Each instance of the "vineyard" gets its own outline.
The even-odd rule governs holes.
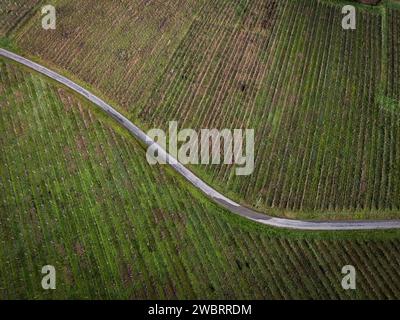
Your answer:
[[[71,72],[80,79],[101,90],[103,94],[117,100],[123,106],[130,106],[141,97],[143,98],[150,92],[145,92],[163,72],[171,54],[184,36],[191,24],[196,13],[201,7],[202,1],[196,0],[138,0],[104,1],[99,6],[96,0],[79,1],[59,0],[52,3],[57,9],[57,27],[55,31],[47,32],[41,28],[41,19],[39,14],[29,21],[17,36],[27,40],[26,49],[33,54],[44,58]]]
[[[333,234],[288,232],[259,227],[217,207],[163,167],[147,165],[143,148],[85,101],[67,90],[32,72],[0,59],[0,146],[0,188],[2,196],[0,206],[0,300],[11,298],[230,298],[300,298],[400,298],[400,242],[398,232],[340,233]],[[358,270],[357,291],[346,291],[340,286],[342,265],[353,264]],[[52,263],[57,269],[57,290],[45,291],[40,288],[42,265]]]
[[[0,37],[4,36],[11,32],[17,25],[28,19],[32,13],[34,7],[38,4],[40,0],[22,0],[17,1],[13,0],[2,0],[2,3],[0,5]]]
[[[388,22],[388,49],[387,56],[389,69],[388,70],[386,83],[388,84],[388,88],[386,93],[390,99],[396,101],[399,106],[400,96],[400,27],[400,10],[389,10],[387,18]],[[400,113],[400,108],[396,111]]]
[[[264,1],[121,1],[92,6],[92,1],[57,1],[58,27],[53,33],[40,28],[39,17],[32,18],[14,37],[20,49],[64,71],[78,80],[89,85],[143,128],[167,128],[168,121],[177,120],[180,128],[253,128],[255,132],[255,170],[250,177],[235,176],[233,165],[194,166],[189,168],[219,190],[240,202],[271,214],[304,218],[398,218],[400,207],[400,169],[399,58],[399,12],[394,5],[369,8],[361,6],[357,13],[357,30],[342,30],[340,8],[335,1],[302,0]]]
[[[172,58],[164,76],[148,103],[138,113],[140,119],[156,126],[165,126],[165,119],[176,119],[182,127],[198,128],[254,128],[256,133],[255,154],[255,172],[249,177],[234,176],[234,167],[209,165],[199,171],[210,183],[238,195],[247,204],[263,209],[276,208],[276,213],[293,215],[293,211],[302,211],[311,215],[324,211],[325,216],[349,214],[398,215],[400,207],[400,147],[400,114],[383,112],[378,97],[381,87],[382,61],[382,15],[361,9],[357,14],[357,29],[352,32],[343,32],[338,7],[324,2],[306,1],[254,1],[239,22],[228,21],[216,26],[211,20],[212,31],[200,25],[211,15],[206,14],[192,25],[196,39],[183,42]],[[388,73],[388,84],[398,91],[397,70]],[[398,59],[399,45],[393,43],[394,59]],[[220,21],[226,14],[216,15],[216,21]],[[396,20],[393,27],[398,30],[400,26]]]

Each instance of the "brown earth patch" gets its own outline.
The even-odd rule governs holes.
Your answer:
[[[71,270],[68,266],[64,266],[63,271],[65,278],[65,280],[68,285],[73,285],[75,281],[74,278],[73,274]]]
[[[77,241],[74,245],[74,250],[76,254],[80,257],[84,256],[85,252],[85,250],[82,244],[78,242]]]
[[[129,287],[132,283],[134,279],[133,273],[133,269],[131,265],[125,264],[122,267],[122,272],[121,270],[122,275],[123,283],[125,287]]]
[[[23,124],[19,122],[20,123],[17,123],[14,127],[14,132],[16,136],[16,137],[20,137],[24,134],[25,130],[25,128]]]
[[[89,157],[87,149],[87,143],[84,136],[80,135],[78,136],[77,136],[75,140],[76,142],[77,147],[80,153],[86,161]]]
[[[70,111],[72,109],[72,105],[71,102],[70,97],[67,93],[66,91],[61,88],[59,88],[57,89],[58,95],[63,104],[63,106],[66,111]]]
[[[15,101],[18,103],[23,103],[24,101],[24,94],[19,90],[15,90],[14,93]]]
[[[55,246],[57,252],[60,256],[65,257],[66,255],[65,249],[63,244],[61,243],[57,243]]]
[[[375,5],[381,2],[381,0],[357,0],[357,2],[365,4],[370,4]]]

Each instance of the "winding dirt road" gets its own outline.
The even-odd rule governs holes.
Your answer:
[[[352,221],[310,221],[296,220],[272,217],[255,211],[245,207],[229,199],[208,185],[180,163],[163,149],[140,129],[125,117],[101,99],[69,79],[34,62],[4,49],[0,48],[0,56],[7,58],[26,66],[68,87],[86,98],[100,108],[124,127],[137,139],[148,146],[152,146],[158,150],[159,154],[167,159],[170,166],[198,189],[204,193],[216,203],[234,213],[253,221],[270,226],[293,229],[304,230],[366,230],[389,229],[400,229],[400,220],[374,220]]]

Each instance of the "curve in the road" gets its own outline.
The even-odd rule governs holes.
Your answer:
[[[280,218],[268,216],[242,206],[226,197],[208,185],[170,155],[140,129],[129,120],[101,99],[79,85],[63,76],[47,68],[21,56],[4,49],[0,48],[0,56],[13,60],[51,78],[64,85],[83,96],[96,105],[129,131],[136,138],[147,145],[157,149],[160,155],[164,157],[172,168],[219,205],[234,213],[253,221],[270,226],[293,229],[304,230],[359,230],[394,229],[400,229],[400,220],[374,220],[352,221],[309,221]]]

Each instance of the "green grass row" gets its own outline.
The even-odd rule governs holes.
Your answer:
[[[47,79],[2,59],[0,63],[0,173],[0,299],[21,298],[41,299],[46,298],[118,298],[122,299],[137,298],[242,298],[246,299],[265,298],[277,299],[282,298],[400,298],[399,250],[399,232],[308,233],[272,229],[249,222],[217,207],[164,167],[147,165],[144,150],[110,120],[85,101]],[[352,263],[358,270],[357,291],[346,291],[341,288],[341,267]],[[55,265],[57,273],[57,290],[45,292],[41,287],[41,267],[48,264]]]
[[[400,131],[397,114],[383,112],[380,105],[381,75],[388,66],[388,85],[397,89],[396,51],[399,43],[394,41],[389,46],[395,51],[387,67],[383,50],[382,23],[381,9],[357,11],[357,30],[345,31],[341,26],[342,16],[337,6],[317,1],[287,1],[277,3],[249,1],[246,13],[237,19],[228,20],[230,1],[221,4],[220,14],[200,16],[173,56],[159,85],[143,110],[136,111],[140,120],[148,125],[166,127],[169,120],[177,120],[182,128],[254,128],[256,133],[256,155],[255,172],[249,177],[234,176],[233,166],[193,166],[193,170],[224,193],[247,204],[274,214],[301,217],[349,218],[398,217],[400,207],[399,150],[397,141]],[[395,19],[390,28],[400,27]],[[395,33],[385,29],[389,35]],[[388,10],[392,16],[395,11]]]
[[[104,4],[93,11],[90,1],[80,4],[61,0],[56,3],[59,27],[53,32],[42,30],[38,13],[11,36],[24,53],[28,53],[86,83],[109,99],[143,128],[166,127],[171,120],[178,120],[181,127],[201,128],[248,127],[256,130],[256,171],[249,177],[236,177],[232,166],[195,166],[191,169],[219,190],[240,202],[275,215],[305,218],[398,218],[400,193],[398,140],[400,127],[397,109],[398,68],[397,53],[399,46],[395,32],[399,28],[396,10],[387,3],[377,7],[357,6],[357,30],[345,32],[341,27],[342,15],[336,2],[310,0],[294,1],[240,1],[196,2],[196,7],[189,3],[182,5],[172,2],[154,2],[144,7],[142,2],[125,1]],[[90,16],[102,19],[83,19]],[[393,93],[384,91],[387,86]],[[111,24],[114,28],[103,28]]]

